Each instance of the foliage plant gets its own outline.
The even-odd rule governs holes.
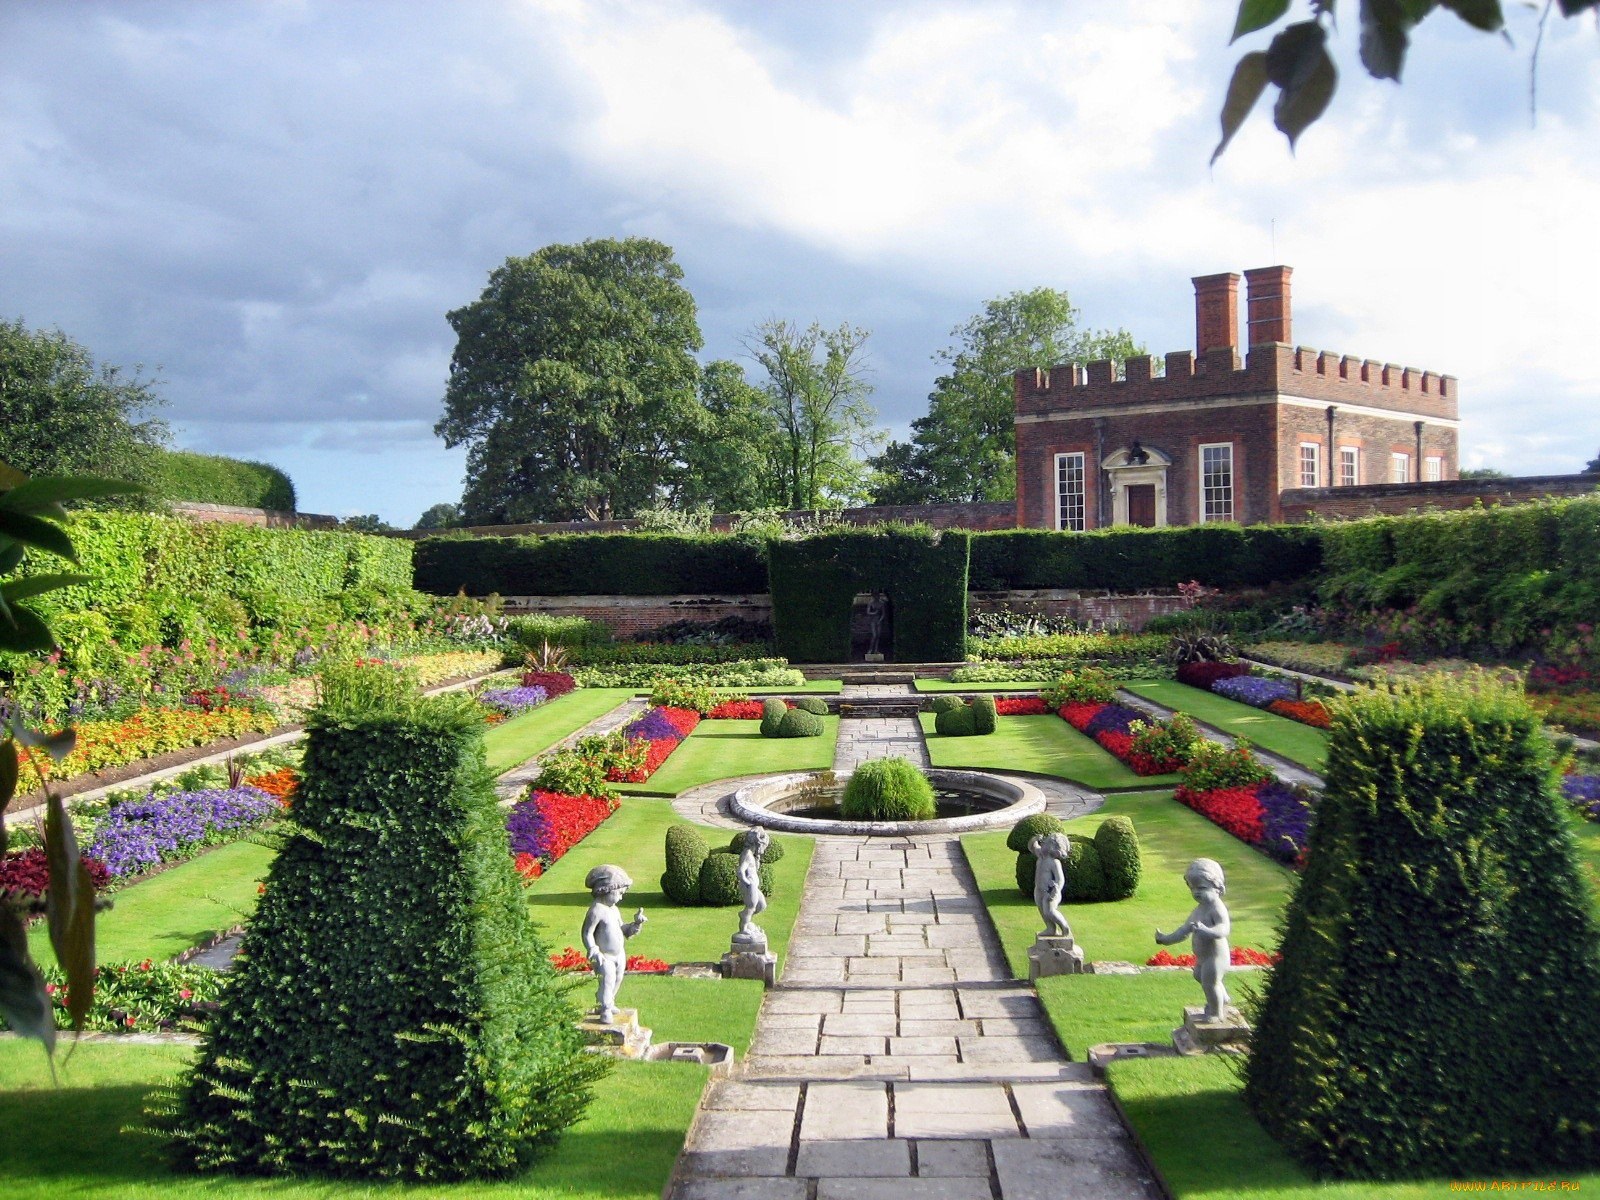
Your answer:
[[[1042,697],[1050,708],[1057,708],[1070,703],[1112,703],[1118,690],[1116,680],[1104,671],[1089,666],[1076,671],[1063,673],[1050,686],[1042,691]]]
[[[618,793],[611,783],[613,776],[625,775],[642,768],[649,744],[642,739],[630,740],[617,731],[609,734],[584,736],[572,744],[546,754],[540,761],[540,772],[532,785],[540,790],[572,795],[583,795],[614,799]]]
[[[698,880],[698,903],[710,906],[731,906],[743,903],[738,880],[739,851],[729,847],[718,847],[711,850],[701,864]],[[764,894],[771,896],[775,888],[775,877],[771,865],[764,859],[758,867],[759,883]]]
[[[889,821],[930,819],[935,813],[935,800],[932,786],[926,775],[907,759],[892,757],[870,760],[859,765],[851,774],[840,803],[841,816],[848,820],[874,820]]]
[[[774,737],[778,736],[778,729],[789,708],[782,698],[770,697],[761,702],[760,732],[763,736]]]
[[[1192,746],[1188,763],[1182,770],[1182,786],[1190,791],[1202,792],[1225,788],[1248,787],[1273,779],[1272,771],[1255,757],[1247,740],[1239,737],[1231,747],[1208,739],[1200,738]]]
[[[780,687],[799,686],[805,682],[803,673],[788,666],[785,659],[766,658],[743,661],[693,665],[664,666],[651,663],[623,663],[601,667],[579,667],[573,673],[575,680],[583,687],[653,687],[660,679],[670,677],[717,687],[745,689],[760,687]]]
[[[1132,897],[1137,890],[1142,875],[1142,862],[1137,834],[1131,819],[1124,815],[1113,815],[1102,822],[1096,829],[1093,840],[1100,863],[1104,882],[1102,899],[1116,901]]]
[[[822,736],[825,726],[822,718],[809,710],[796,707],[785,712],[778,722],[773,736],[781,738],[814,737]]]
[[[1591,1015],[1600,1008],[1600,932],[1539,721],[1515,686],[1485,677],[1378,688],[1357,693],[1336,711],[1330,736],[1326,792],[1316,811],[1307,866],[1285,916],[1281,965],[1270,975],[1257,1017],[1243,1095],[1260,1122],[1291,1156],[1320,1175],[1366,1178],[1522,1176],[1592,1169],[1600,1162],[1600,1123],[1593,1104],[1600,1087],[1600,1046]]]
[[[828,703],[820,697],[814,696],[798,696],[792,702],[793,707],[817,716],[824,716],[828,714]]]
[[[652,705],[692,710],[704,717],[722,699],[709,685],[699,682],[684,682],[669,678],[657,681],[650,691],[649,701]]]
[[[230,975],[212,968],[182,963],[160,963],[145,959],[135,962],[100,963],[95,976],[94,1001],[83,1026],[89,1032],[139,1034],[199,1031],[216,1007]],[[44,971],[50,1002],[58,1017],[67,1017],[68,990],[61,970],[51,966]]]
[[[226,995],[197,1062],[164,1114],[178,1163],[194,1169],[276,1174],[309,1171],[350,1177],[441,1180],[506,1176],[524,1167],[580,1117],[604,1060],[584,1054],[573,1011],[527,912],[484,751],[482,722],[468,698],[387,697],[380,703],[340,694],[308,721],[303,781],[294,814],[299,828],[276,857]]]
[[[977,733],[973,708],[965,702],[958,702],[956,706],[943,708],[935,712],[935,732],[941,736],[958,737],[973,736]]]
[[[663,894],[673,903],[690,905],[698,903],[700,870],[711,850],[700,830],[689,824],[670,825],[665,834],[665,869],[660,882]]]

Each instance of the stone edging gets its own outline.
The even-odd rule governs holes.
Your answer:
[[[993,811],[958,817],[918,821],[867,821],[800,818],[769,810],[763,803],[778,799],[782,794],[826,776],[835,781],[849,780],[849,773],[807,772],[769,777],[736,789],[728,803],[730,814],[747,822],[792,833],[852,836],[902,836],[964,833],[1012,825],[1021,818],[1043,812],[1047,804],[1042,791],[1022,779],[1004,779],[981,772],[935,769],[924,772],[935,782],[946,782],[1011,802]]]

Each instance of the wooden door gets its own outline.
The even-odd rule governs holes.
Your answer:
[[[1127,519],[1129,525],[1143,527],[1154,527],[1156,523],[1155,484],[1143,484],[1141,485],[1130,485],[1126,488],[1127,498]]]

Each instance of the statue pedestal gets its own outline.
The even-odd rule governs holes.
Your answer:
[[[1086,967],[1082,948],[1076,946],[1072,936],[1048,936],[1040,934],[1036,936],[1034,944],[1027,952],[1029,963],[1029,981],[1061,975],[1085,973]]]
[[[649,1051],[652,1035],[651,1029],[639,1025],[637,1009],[617,1008],[611,1022],[601,1022],[598,1009],[590,1009],[577,1025],[591,1045],[587,1048],[592,1052],[609,1054],[615,1057],[634,1059],[643,1058]]]
[[[885,656],[881,653],[866,653],[863,661],[871,663],[881,663],[885,661]]]
[[[1228,1005],[1219,1019],[1208,1019],[1202,1006],[1184,1006],[1184,1024],[1173,1032],[1172,1044],[1180,1055],[1197,1055],[1211,1053],[1241,1053],[1248,1049],[1252,1030],[1236,1007]]]
[[[721,959],[721,969],[724,979],[760,979],[767,988],[776,985],[777,956],[768,950],[765,934],[759,930],[755,930],[752,935],[735,934],[731,941],[730,948]]]

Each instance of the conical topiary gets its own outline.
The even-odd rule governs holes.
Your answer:
[[[1377,1178],[1547,1175],[1600,1165],[1600,932],[1554,781],[1548,741],[1518,688],[1482,677],[1360,692],[1336,708],[1327,756],[1327,788],[1314,817],[1307,866],[1286,912],[1281,964],[1271,973],[1262,999],[1246,1073],[1245,1098],[1261,1123],[1296,1160],[1321,1175]]]
[[[484,754],[481,717],[467,701],[392,698],[318,710],[309,723],[303,782],[293,813],[297,826],[276,858],[220,1012],[170,1117],[177,1157],[187,1167],[257,1173],[313,1171],[375,1178],[448,1179],[503,1176],[522,1168],[580,1117],[605,1060],[583,1053],[574,1009],[529,918]]]

